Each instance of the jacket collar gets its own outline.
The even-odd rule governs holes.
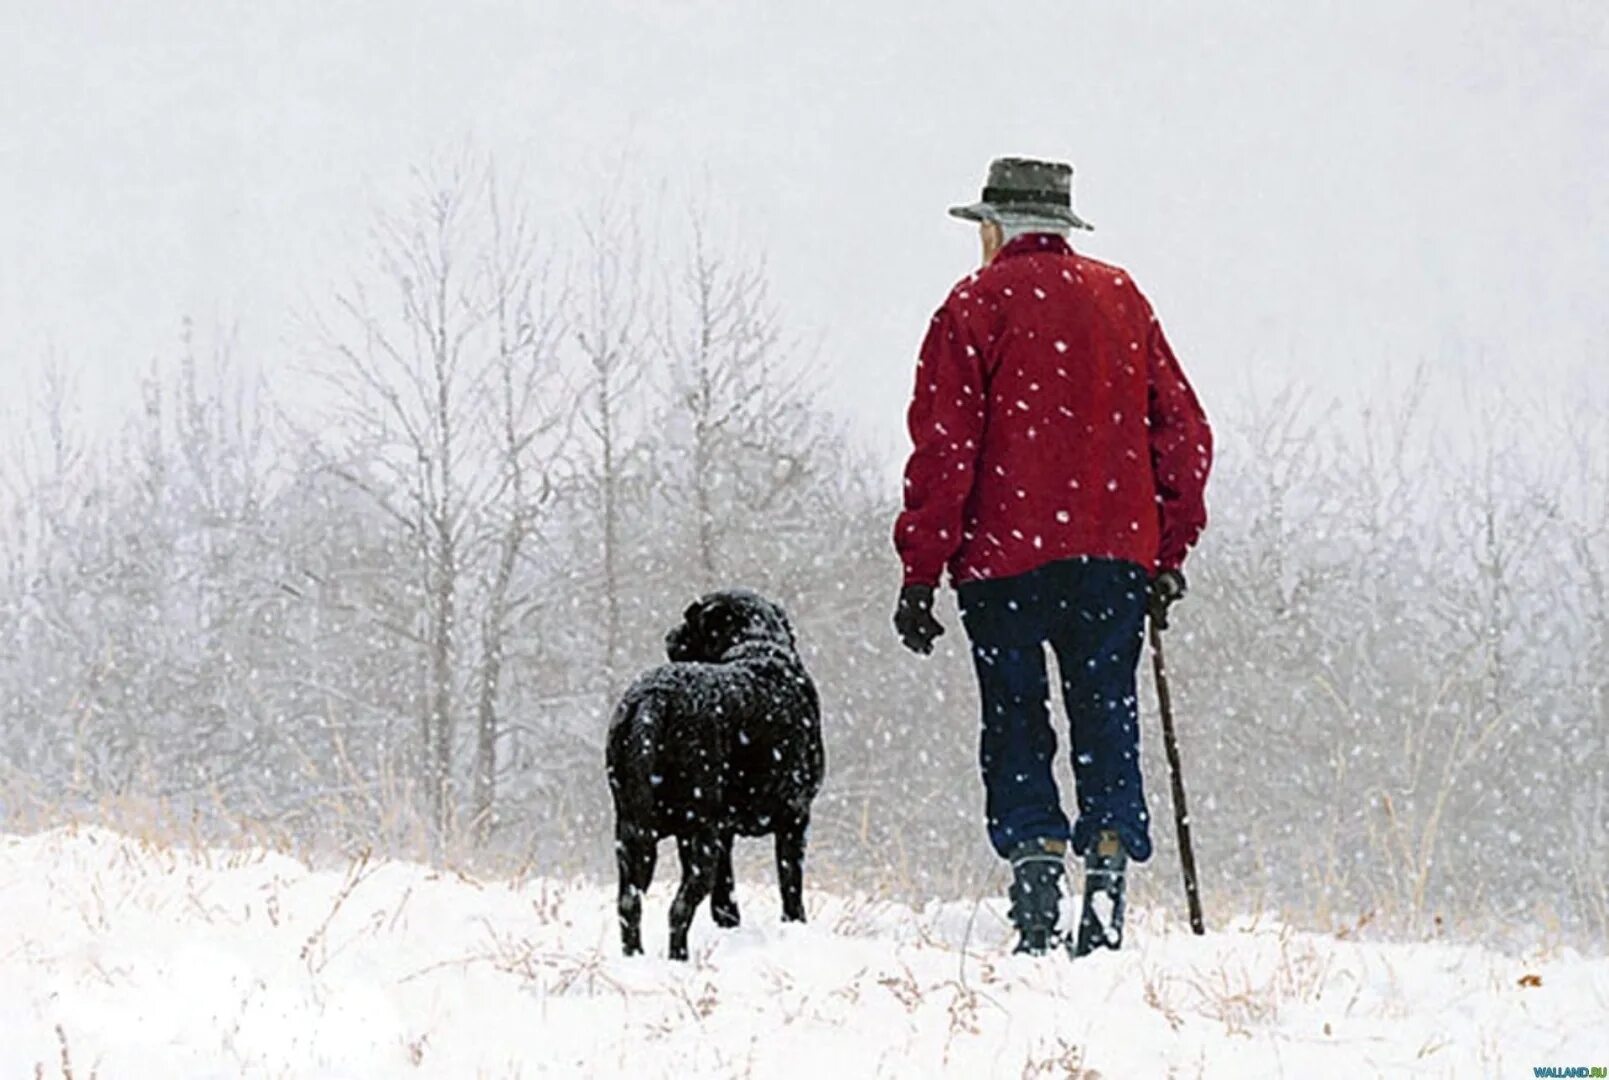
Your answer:
[[[994,262],[1019,255],[1046,252],[1051,252],[1060,255],[1071,255],[1073,250],[1065,238],[1054,233],[1029,233],[1017,237],[1005,244],[995,256]]]

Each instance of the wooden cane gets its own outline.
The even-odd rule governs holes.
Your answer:
[[[1150,623],[1150,640],[1156,689],[1163,730],[1164,745],[1170,769],[1172,794],[1179,848],[1191,926],[1195,935],[1205,934],[1185,791],[1182,778],[1180,757],[1173,720],[1171,698],[1165,665],[1161,633],[1153,619]]]

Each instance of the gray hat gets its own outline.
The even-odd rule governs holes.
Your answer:
[[[974,221],[1032,218],[1088,230],[1094,227],[1073,212],[1071,194],[1073,167],[1065,163],[1012,157],[993,160],[979,201],[971,204],[951,207],[948,213],[958,218]]]

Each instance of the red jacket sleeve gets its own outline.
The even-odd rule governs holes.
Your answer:
[[[896,520],[894,542],[903,564],[905,584],[937,585],[944,568],[961,545],[965,507],[974,483],[986,412],[986,389],[983,368],[984,344],[974,331],[973,320],[958,315],[953,298],[934,315],[920,353],[913,398],[906,417],[913,448],[905,470],[903,511]]]
[[[1213,439],[1205,413],[1170,348],[1155,314],[1151,316],[1148,349],[1150,451],[1157,491],[1160,528],[1158,570],[1180,569],[1190,548],[1195,544],[1207,522],[1204,492],[1212,461]]]

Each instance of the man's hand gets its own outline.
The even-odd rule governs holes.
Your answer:
[[[905,647],[921,655],[929,655],[932,651],[934,641],[945,632],[944,628],[934,617],[932,613],[934,590],[931,585],[906,585],[901,590],[894,618],[894,626]]]
[[[1152,580],[1149,588],[1148,607],[1151,620],[1158,630],[1165,630],[1169,627],[1168,614],[1170,606],[1187,594],[1187,584],[1184,576],[1180,570],[1162,570]]]

